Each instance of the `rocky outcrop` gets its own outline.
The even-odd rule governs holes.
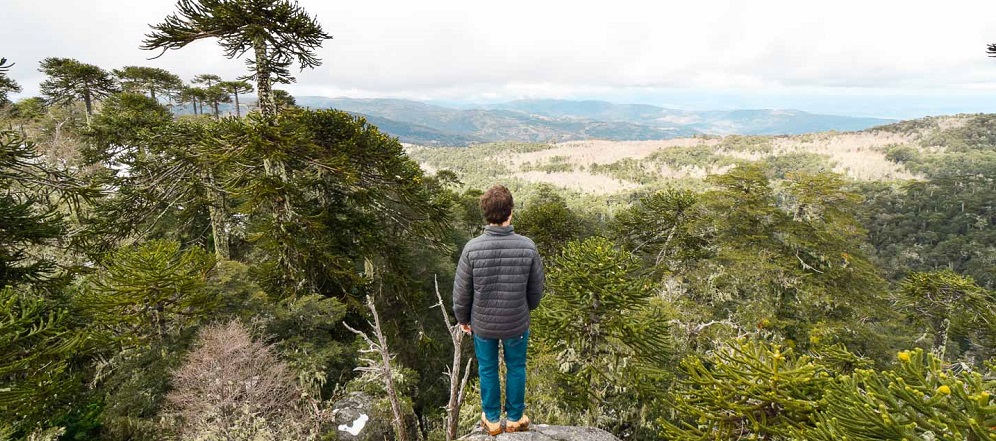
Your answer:
[[[387,439],[393,439],[393,431],[390,424],[390,420],[385,418],[375,407],[375,399],[363,392],[351,392],[345,397],[337,401],[333,406],[334,423],[337,430],[337,439],[345,441],[381,441]]]
[[[617,437],[603,430],[589,427],[556,426],[541,424],[533,424],[528,432],[503,433],[493,437],[486,434],[479,426],[470,434],[461,438],[461,441],[567,441],[620,441]]]

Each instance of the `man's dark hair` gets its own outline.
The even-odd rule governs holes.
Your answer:
[[[512,196],[509,190],[504,186],[500,185],[496,185],[487,190],[480,198],[480,206],[486,221],[490,224],[500,224],[506,221],[511,214],[514,205]]]

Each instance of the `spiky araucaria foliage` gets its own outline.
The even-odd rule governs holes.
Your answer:
[[[666,437],[677,440],[732,439],[788,439],[797,431],[808,427],[813,413],[817,411],[825,387],[832,381],[836,367],[867,364],[837,345],[812,354],[797,355],[792,348],[760,341],[742,339],[703,356],[695,355],[686,358],[681,364],[681,379],[670,394],[677,419],[673,421],[662,421]]]
[[[224,81],[218,84],[221,90],[230,93],[234,96],[234,103],[237,117],[241,117],[241,107],[239,97],[240,94],[252,93],[254,89],[250,84],[243,80],[239,80],[235,81]]]
[[[815,427],[796,433],[799,438],[817,441],[846,440],[860,441],[925,439],[959,441],[996,440],[996,402],[991,397],[996,391],[996,382],[977,372],[964,371],[954,372],[947,370],[941,360],[920,349],[898,353],[899,364],[892,370],[878,372],[871,370],[858,370],[831,383],[820,404],[820,411],[814,415]]]
[[[946,358],[949,352],[949,341],[967,342],[971,357],[979,354],[990,355],[994,349],[993,344],[996,340],[996,295],[978,286],[972,277],[960,275],[950,270],[942,270],[930,272],[916,272],[911,274],[901,283],[896,300],[898,308],[907,313],[913,322],[925,330],[927,334],[932,334],[931,353],[940,358]]]
[[[199,248],[181,249],[180,243],[171,241],[152,241],[144,244],[121,248],[108,257],[103,268],[98,271],[94,279],[93,288],[82,297],[82,302],[96,326],[104,327],[128,347],[150,343],[157,345],[162,343],[166,338],[207,319],[220,300],[205,288],[205,281],[215,262],[210,254]]]
[[[87,334],[71,329],[68,310],[57,307],[34,292],[8,287],[0,289],[0,353],[5,354],[0,359],[0,420],[22,430],[34,429],[34,425],[49,418],[56,405],[67,398],[67,394],[78,388],[78,377],[71,367],[71,362],[86,344]],[[3,427],[0,423],[0,439],[8,439],[2,435]]]
[[[9,77],[7,73],[13,65],[13,63],[8,64],[6,58],[0,58],[0,107],[4,106],[11,103],[7,96],[10,92],[21,92],[21,87],[16,81]]]
[[[561,387],[559,405],[569,410],[586,413],[589,424],[597,424],[603,427],[618,427],[638,422],[641,406],[621,406],[623,402],[631,403],[635,399],[643,404],[648,404],[661,395],[662,385],[667,376],[666,367],[670,360],[671,342],[667,325],[661,323],[662,305],[651,282],[640,274],[639,261],[603,237],[595,237],[582,241],[570,242],[560,255],[550,260],[547,273],[547,293],[534,319],[534,335],[540,352],[546,351],[556,355],[560,373],[555,379]]]

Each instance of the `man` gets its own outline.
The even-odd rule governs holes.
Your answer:
[[[525,408],[526,356],[529,334],[530,312],[538,306],[543,295],[544,275],[542,261],[532,240],[515,233],[511,224],[513,199],[508,189],[499,185],[491,188],[480,197],[480,206],[488,224],[483,234],[467,243],[462,252],[455,277],[453,297],[454,313],[464,332],[473,334],[478,363],[482,404],[482,426],[491,435],[502,433],[499,373],[498,367],[499,341],[503,347],[506,370],[505,431],[512,432],[528,430],[529,420],[523,413]]]

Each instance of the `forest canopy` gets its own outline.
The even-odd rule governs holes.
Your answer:
[[[453,148],[408,147],[359,116],[336,110],[299,108],[290,94],[272,85],[293,81],[289,67],[313,68],[322,63],[314,51],[331,37],[306,10],[288,0],[184,0],[138,44],[162,57],[204,38],[220,45],[220,56],[247,59],[247,75],[230,79],[206,72],[186,81],[171,71],[147,66],[99,66],[71,58],[44,57],[39,97],[11,99],[23,89],[7,73],[28,67],[0,58],[0,439],[337,439],[340,403],[367,399],[373,435],[396,439],[449,440],[470,430],[481,415],[472,351],[448,316],[456,260],[465,243],[483,231],[478,199],[488,184],[503,181],[515,192],[514,230],[535,240],[548,271],[547,296],[533,316],[527,395],[531,419],[541,423],[600,427],[624,439],[996,440],[996,182],[996,115],[923,118],[850,134],[703,137],[638,156],[580,164],[564,145],[499,143]],[[587,193],[522,177],[579,173],[632,183],[605,194]],[[821,145],[840,144],[883,167],[870,175]],[[865,139],[884,134],[904,142],[879,145]]]

